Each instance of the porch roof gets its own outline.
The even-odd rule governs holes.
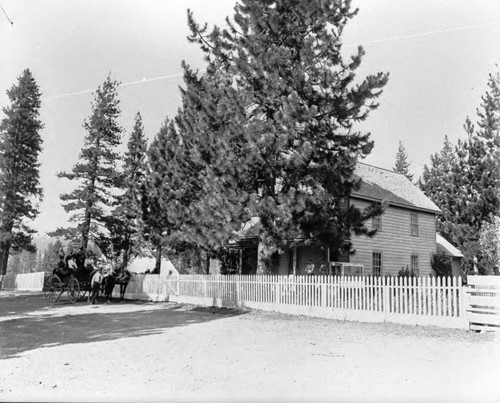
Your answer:
[[[458,257],[463,258],[463,255],[460,250],[455,247],[438,233],[436,233],[436,243],[437,253],[439,254],[443,254],[447,256]]]

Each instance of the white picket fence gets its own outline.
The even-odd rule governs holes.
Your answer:
[[[369,322],[391,322],[415,325],[432,325],[451,328],[500,330],[500,276],[468,276],[468,286],[462,286],[460,277],[452,278],[423,277],[411,278],[402,277],[338,276],[220,275],[192,275],[170,276],[148,274],[133,276],[126,290],[125,298],[155,301],[172,301],[207,306],[255,309],[344,320],[353,320]],[[45,272],[0,276],[0,289],[11,290],[42,291]],[[119,297],[119,286],[114,289],[113,297]]]
[[[398,277],[322,276],[234,275],[230,276],[216,275],[184,275],[165,280],[176,295],[171,295],[169,300],[200,305],[239,308],[249,308],[345,320],[353,320],[373,322],[391,322],[418,325],[432,325],[455,328],[468,328],[464,294],[460,278],[450,278],[422,277],[414,278]]]
[[[5,290],[37,291],[41,291],[43,287],[44,278],[45,272],[34,272],[36,273],[13,274],[9,274],[0,276],[0,289]]]

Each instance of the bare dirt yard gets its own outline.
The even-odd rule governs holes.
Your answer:
[[[425,402],[500,402],[500,342],[494,334],[408,326],[334,321],[253,311],[249,312],[202,308],[171,303],[151,303],[135,301],[90,306],[83,302],[72,305],[65,300],[52,304],[40,294],[0,292],[0,401],[210,401],[223,402],[254,401]]]

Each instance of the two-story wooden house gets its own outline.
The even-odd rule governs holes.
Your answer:
[[[350,202],[361,209],[367,207],[370,203],[385,200],[390,204],[382,215],[368,222],[367,226],[377,230],[376,235],[370,238],[366,236],[355,236],[352,241],[355,253],[349,257],[350,263],[363,265],[365,274],[383,275],[388,274],[396,275],[402,269],[409,269],[422,275],[431,274],[431,257],[436,251],[436,214],[440,213],[439,209],[422,191],[403,175],[387,170],[364,164],[358,164],[355,173],[361,180],[361,188],[351,194]]]
[[[299,240],[294,240],[294,246],[274,259],[273,272],[277,274],[305,274],[305,268],[308,263],[314,263],[316,274],[322,274],[319,267],[327,267],[326,273],[362,274],[369,275],[397,275],[400,270],[408,269],[421,275],[428,275],[432,273],[431,258],[436,251],[436,234],[435,219],[440,210],[423,192],[403,175],[388,170],[360,163],[356,166],[355,175],[362,180],[359,190],[352,192],[347,202],[361,209],[368,207],[371,203],[386,201],[388,206],[383,214],[366,223],[368,228],[377,229],[377,233],[373,237],[353,236],[352,240],[354,254],[336,255],[327,246],[311,246],[301,245]],[[240,273],[245,274],[257,273],[258,221],[253,220],[244,230],[239,239],[241,250]]]

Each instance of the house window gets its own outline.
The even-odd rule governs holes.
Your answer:
[[[419,274],[419,260],[418,255],[414,254],[412,254],[411,257],[411,273],[414,275],[418,276]]]
[[[419,230],[418,213],[412,212],[410,214],[410,234],[413,236],[418,236],[419,234]]]
[[[372,257],[372,274],[375,276],[379,276],[381,275],[382,263],[382,253],[380,252],[373,252]]]
[[[377,216],[379,217],[373,217],[372,220],[372,229],[374,230],[381,231],[382,229],[382,220],[381,216]]]

